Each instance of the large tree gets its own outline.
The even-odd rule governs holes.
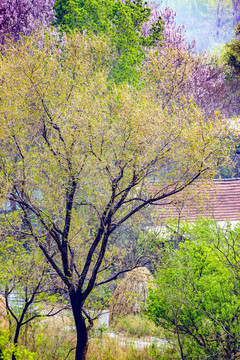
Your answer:
[[[88,339],[87,333],[85,304],[92,291],[128,269],[121,269],[113,274],[109,272],[116,258],[115,249],[118,245],[118,238],[113,236],[117,230],[138,212],[157,202],[163,202],[172,195],[181,191],[200,178],[213,176],[215,165],[222,161],[227,151],[225,146],[226,136],[221,117],[207,118],[190,98],[182,96],[171,102],[171,108],[162,108],[162,98],[156,96],[157,84],[149,81],[145,87],[144,80],[149,77],[144,74],[141,88],[134,88],[129,85],[109,87],[108,78],[112,52],[106,42],[94,36],[74,34],[66,38],[60,47],[58,38],[49,34],[27,38],[20,44],[13,43],[8,45],[6,54],[1,60],[0,76],[1,80],[0,119],[2,124],[0,134],[0,175],[2,207],[9,200],[16,205],[24,221],[24,236],[38,245],[48,262],[61,280],[68,292],[77,331],[76,360],[85,359]],[[162,80],[168,87],[169,77],[164,75]],[[21,235],[21,228],[15,232]]]

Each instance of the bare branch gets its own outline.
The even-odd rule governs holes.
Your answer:
[[[123,274],[124,273],[129,272],[133,270],[138,267],[140,267],[139,262],[141,260],[138,260],[136,264],[131,268],[120,271],[118,273],[112,277],[106,280],[95,284],[94,287],[96,287],[107,283],[117,279],[119,275]]]

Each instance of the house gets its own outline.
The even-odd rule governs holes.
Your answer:
[[[233,179],[223,179],[219,180],[215,179],[205,186],[201,186],[201,182],[196,182],[188,188],[188,194],[180,193],[172,198],[167,202],[161,202],[156,205],[156,217],[155,219],[156,223],[160,225],[170,218],[178,218],[182,221],[186,220],[192,222],[196,220],[201,216],[207,218],[211,218],[215,220],[219,223],[224,223],[227,221],[234,224],[240,221],[240,178],[235,178]]]

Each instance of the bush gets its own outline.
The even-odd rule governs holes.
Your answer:
[[[14,352],[17,360],[36,360],[37,358],[37,354],[28,350],[24,347],[22,346],[14,347],[14,346],[11,342],[11,337],[9,331],[1,329],[0,330],[0,359],[3,360],[12,360],[12,355],[14,350]]]

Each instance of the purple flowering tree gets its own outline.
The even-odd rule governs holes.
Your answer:
[[[153,69],[153,76],[159,84],[159,95],[165,106],[172,105],[172,101],[179,100],[183,94],[194,100],[205,112],[209,116],[213,116],[215,111],[218,110],[222,112],[224,116],[236,113],[238,108],[233,89],[228,80],[228,69],[225,64],[219,65],[216,59],[210,57],[207,53],[199,55],[196,52],[195,42],[188,44],[185,38],[185,30],[184,25],[177,26],[175,20],[176,13],[172,9],[168,8],[158,9],[157,3],[151,3],[151,10],[152,8],[150,19],[143,27],[143,33],[146,37],[150,33],[151,24],[157,21],[160,15],[165,23],[163,33],[164,42],[159,46],[157,59],[158,65],[150,52],[148,65],[152,63]],[[162,80],[167,74],[169,85],[168,87],[164,81],[164,87]]]
[[[53,4],[55,0],[0,0],[0,43],[4,44],[6,36],[11,36],[14,40],[18,40],[21,35],[30,35],[37,27],[42,26],[48,26],[54,18]]]

